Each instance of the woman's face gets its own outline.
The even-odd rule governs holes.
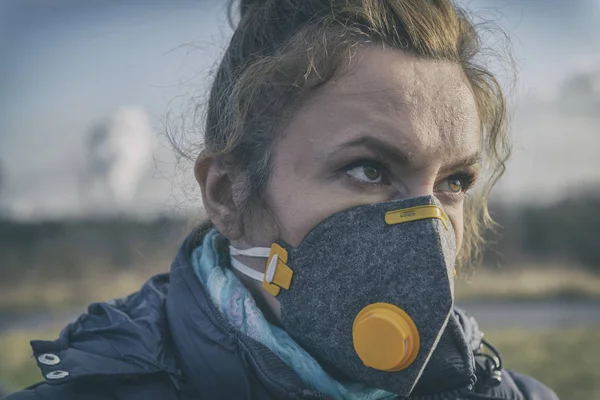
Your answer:
[[[463,237],[463,204],[466,190],[472,185],[476,177],[480,155],[480,126],[474,97],[460,67],[452,63],[419,59],[403,52],[371,47],[360,49],[347,72],[333,79],[319,89],[295,111],[274,147],[271,176],[262,197],[271,217],[249,218],[241,236],[231,241],[238,247],[267,246],[279,238],[296,247],[312,228],[329,216],[355,206],[423,195],[435,195],[442,203],[453,224],[459,247]]]

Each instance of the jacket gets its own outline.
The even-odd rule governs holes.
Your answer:
[[[90,305],[86,313],[65,328],[56,341],[31,341],[33,353],[45,381],[8,396],[4,400],[58,400],[75,399],[98,400],[197,400],[246,399],[250,400],[283,399],[327,399],[324,395],[304,388],[298,375],[265,346],[232,328],[216,308],[192,269],[189,256],[202,237],[196,234],[189,237],[176,256],[169,273],[156,275],[145,283],[139,291],[125,298]],[[474,319],[461,310],[455,309],[454,313],[473,352],[476,377],[456,377],[462,387],[439,390],[429,383],[424,387],[418,385],[410,400],[498,399],[509,400],[558,400],[551,390],[532,378],[502,369],[500,354],[482,355],[481,349],[487,345]],[[464,388],[465,380],[473,383]]]

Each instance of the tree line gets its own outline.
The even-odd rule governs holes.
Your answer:
[[[568,197],[556,203],[544,206],[534,205],[512,206],[505,204],[491,206],[491,213],[501,226],[496,233],[488,233],[489,245],[483,261],[488,265],[525,265],[531,262],[542,264],[546,263],[561,264],[565,266],[581,266],[600,272],[600,191],[592,190],[585,193]]]
[[[83,276],[92,268],[107,272],[126,269],[140,270],[164,266],[165,271],[169,269],[170,262],[185,237],[196,223],[185,219],[161,218],[150,221],[139,221],[116,218],[116,219],[25,222],[0,220],[0,275],[5,283],[34,278],[47,279],[60,279],[70,276]],[[519,266],[551,264],[568,266],[581,266],[600,272],[600,191],[566,199],[555,204],[545,206],[496,204],[491,206],[491,214],[502,227],[495,233],[488,233],[487,238],[490,243],[484,257],[484,266]]]

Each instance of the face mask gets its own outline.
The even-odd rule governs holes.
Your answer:
[[[455,235],[451,223],[434,197],[427,196],[356,207],[335,214],[314,227],[296,248],[280,240],[269,248],[254,248],[242,250],[230,247],[231,254],[268,258],[264,275],[249,268],[233,257],[231,263],[238,271],[261,282],[264,288],[279,300],[281,307],[281,323],[288,333],[335,377],[363,383],[407,397],[412,391],[423,372],[448,322],[453,306],[453,276],[456,253]]]

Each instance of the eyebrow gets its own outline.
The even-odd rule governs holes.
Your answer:
[[[391,160],[395,163],[405,167],[411,165],[411,156],[404,151],[384,141],[372,136],[361,136],[356,139],[346,142],[335,147],[329,154],[330,157],[337,153],[349,148],[358,147],[363,147],[381,155],[385,158]],[[478,151],[456,162],[449,167],[444,169],[449,171],[464,168],[468,168],[480,163],[482,160],[481,152]]]
[[[449,171],[453,171],[463,169],[470,168],[478,164],[481,164],[482,160],[482,156],[480,151],[478,151],[464,158],[453,164],[447,168],[444,168],[444,170]]]
[[[410,163],[410,156],[402,150],[395,147],[377,138],[370,136],[361,136],[353,140],[341,144],[335,147],[329,154],[330,157],[349,148],[359,147],[363,147],[377,153],[381,154],[386,158],[394,161],[394,162],[403,166],[408,166]]]

